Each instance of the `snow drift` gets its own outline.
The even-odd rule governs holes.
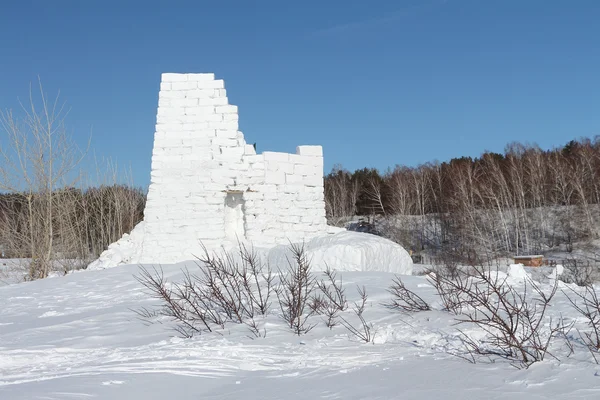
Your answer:
[[[124,234],[123,237],[116,242],[111,244],[100,256],[99,258],[88,265],[87,270],[98,270],[115,267],[120,265],[133,264],[137,264],[141,255],[143,241],[145,229],[145,222],[141,221],[129,234]]]
[[[344,231],[332,235],[316,237],[305,243],[304,249],[311,263],[312,270],[324,270],[328,267],[340,271],[373,271],[388,272],[406,275],[412,275],[413,262],[407,251],[401,246],[387,239],[367,233]],[[286,265],[292,254],[290,246],[279,245],[269,251],[268,260],[271,265]]]
[[[387,239],[369,234],[336,229],[331,229],[329,233],[318,236],[304,243],[304,248],[314,270],[325,270],[328,266],[333,269],[341,271],[374,271],[389,272],[406,275],[412,274],[413,264],[411,257],[403,247]],[[88,266],[87,270],[98,270],[116,267],[120,265],[135,264],[139,263],[144,235],[144,222],[140,222],[131,233],[125,235],[118,241],[110,245],[107,250],[102,253],[100,257]],[[290,245],[279,245],[272,247],[255,248],[259,253],[264,254],[272,265],[287,265],[287,259],[291,254]],[[230,243],[224,243],[222,248],[231,250],[235,248],[236,244]]]

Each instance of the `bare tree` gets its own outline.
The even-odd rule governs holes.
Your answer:
[[[410,180],[410,168],[397,166],[395,169],[387,174],[386,179],[390,192],[389,207],[394,214],[404,216],[412,214],[417,207],[414,203],[415,201]]]
[[[55,197],[55,191],[60,187],[71,187],[78,177],[76,169],[86,151],[81,151],[69,135],[65,125],[66,112],[63,104],[59,104],[58,97],[52,102],[44,92],[40,80],[39,85],[40,99],[36,100],[31,89],[29,101],[27,105],[21,103],[22,116],[18,116],[11,110],[0,113],[0,126],[5,135],[0,142],[0,189],[13,193],[24,193],[24,206],[27,211],[26,239],[28,247],[28,255],[31,259],[29,274],[30,279],[47,277],[55,256],[54,230],[58,207]]]
[[[325,197],[326,213],[330,223],[336,226],[341,225],[348,218],[354,215],[356,211],[356,204],[359,192],[359,188],[357,182],[352,180],[349,172],[336,165],[330,174],[326,176]]]
[[[370,201],[373,205],[373,214],[381,214],[385,216],[386,212],[383,199],[384,197],[383,193],[384,191],[384,181],[371,176],[367,179],[365,191],[366,196]]]

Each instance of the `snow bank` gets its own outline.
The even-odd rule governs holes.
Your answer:
[[[138,263],[142,252],[142,246],[145,229],[145,222],[141,221],[129,234],[124,234],[123,237],[116,242],[111,244],[100,256],[97,260],[88,265],[87,270],[97,270],[115,267],[120,265],[129,264],[134,264]]]
[[[311,262],[312,268],[317,271],[325,270],[327,266],[338,271],[375,271],[388,272],[406,275],[412,275],[413,263],[411,257],[403,247],[387,239],[372,234],[344,231],[331,235],[316,237],[305,243],[304,249]],[[269,251],[268,258],[270,265],[287,265],[287,257],[292,257],[290,246],[279,245]]]
[[[328,266],[339,271],[374,271],[389,272],[407,275],[412,275],[413,263],[407,251],[401,246],[387,239],[370,234],[354,232],[343,230],[331,229],[328,233],[315,237],[305,243],[305,249],[312,262],[313,270],[324,270]],[[100,270],[128,264],[138,264],[141,256],[145,225],[142,221],[134,228],[130,234],[126,234],[118,241],[110,245],[108,249],[103,252],[99,258],[88,266],[87,270]],[[265,256],[272,265],[286,266],[287,262],[286,256],[291,256],[290,244],[271,247],[261,247],[256,249]],[[223,250],[236,250],[235,245],[224,241]]]
[[[529,277],[528,276],[528,275],[524,268],[523,264],[510,264],[507,271],[508,276],[514,280],[521,280],[521,281]]]
[[[550,275],[547,276],[549,279],[554,280],[558,279],[559,276],[563,275],[564,271],[564,269],[563,265],[558,264],[551,272]]]
[[[490,268],[489,269],[490,278],[493,280],[497,280],[500,282],[504,282],[512,286],[522,285],[526,280],[531,278],[530,274],[526,270],[522,264],[511,264],[507,266],[506,273],[498,269]]]
[[[338,271],[371,271],[390,272],[405,275],[412,275],[413,263],[407,251],[401,246],[387,239],[371,234],[349,231],[342,228],[328,227],[327,232],[313,238],[305,243],[306,254],[311,260],[313,269],[317,271],[325,270],[327,266]],[[130,264],[139,264],[142,256],[146,223],[141,221],[133,230],[111,245],[102,253],[98,259],[88,265],[87,270],[100,270]],[[276,245],[272,246],[262,246],[256,249],[265,256],[271,265],[283,267],[287,264],[287,258],[293,254],[289,244],[283,245]],[[237,252],[236,244],[223,241],[221,250]]]

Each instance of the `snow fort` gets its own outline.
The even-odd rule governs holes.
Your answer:
[[[151,170],[151,179],[144,216],[145,229],[139,262],[175,262],[193,259],[193,254],[201,255],[201,242],[208,248],[218,247],[225,241],[247,240],[256,245],[280,244],[309,239],[327,231],[323,183],[323,155],[321,146],[298,146],[295,154],[267,151],[257,155],[253,144],[247,144],[238,127],[238,107],[229,104],[223,80],[216,80],[213,73],[164,73],[161,80]]]
[[[175,263],[191,260],[204,255],[204,247],[209,250],[237,247],[238,241],[267,251],[270,261],[281,263],[289,252],[289,244],[305,242],[308,257],[314,259],[317,270],[329,265],[346,270],[377,270],[408,274],[412,273],[412,261],[408,253],[399,245],[381,237],[328,226],[325,216],[323,154],[321,146],[309,145],[296,147],[296,154],[266,151],[258,155],[253,145],[247,143],[239,130],[237,107],[229,104],[223,80],[216,80],[213,73],[189,74],[164,73],[161,79],[151,167],[151,178],[143,220],[128,234],[109,246],[87,269],[103,269],[125,264]]]

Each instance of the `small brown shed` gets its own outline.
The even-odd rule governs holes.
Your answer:
[[[523,256],[517,256],[513,257],[514,259],[514,263],[517,264],[523,264],[524,266],[535,267],[539,267],[543,265],[543,255],[527,255]]]

